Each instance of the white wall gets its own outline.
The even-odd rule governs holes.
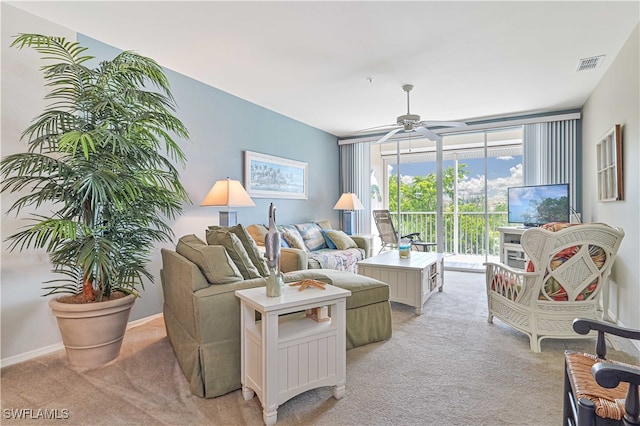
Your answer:
[[[43,251],[32,250],[21,253],[8,253],[5,239],[8,234],[23,226],[24,222],[13,214],[7,216],[5,212],[16,197],[2,193],[1,199],[2,223],[2,265],[0,277],[0,308],[2,315],[1,349],[3,361],[7,352],[13,354],[60,343],[60,337],[56,322],[47,305],[48,299],[42,297],[42,282],[51,278],[48,258]],[[75,40],[75,33],[61,27],[40,19],[36,19],[2,2],[1,7],[1,33],[2,47],[1,142],[0,147],[2,156],[25,151],[26,142],[19,142],[21,133],[43,109],[45,105],[43,98],[46,92],[39,68],[42,64],[39,54],[31,49],[18,50],[9,46],[15,34],[34,32],[64,36],[70,40]]]
[[[606,73],[583,107],[583,207],[584,221],[602,222],[624,228],[625,234],[613,271],[610,288],[611,292],[610,310],[614,318],[623,326],[640,329],[640,118],[640,65],[640,39],[639,26],[636,27],[616,58],[606,58],[613,61]],[[622,124],[624,189],[624,201],[601,203],[597,201],[596,160],[596,142],[616,123]]]

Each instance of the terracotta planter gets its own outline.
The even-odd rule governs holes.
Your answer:
[[[102,366],[115,359],[119,354],[131,309],[136,299],[135,295],[128,295],[122,298],[105,302],[81,304],[60,303],[56,298],[49,301],[49,305],[57,319],[70,367],[83,369],[96,368]]]

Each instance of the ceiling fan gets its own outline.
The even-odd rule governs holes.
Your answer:
[[[411,114],[409,105],[410,103],[409,95],[414,86],[410,84],[406,84],[401,87],[407,94],[407,113],[398,117],[395,125],[387,125],[365,130],[370,131],[376,129],[382,130],[388,128],[392,129],[376,142],[380,143],[384,142],[397,133],[401,131],[409,132],[414,131],[434,141],[438,138],[438,135],[431,130],[430,127],[463,127],[467,124],[463,122],[447,121],[421,121],[421,117],[415,114]]]

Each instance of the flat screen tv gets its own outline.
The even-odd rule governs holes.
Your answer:
[[[570,215],[569,188],[569,184],[553,184],[549,185],[542,185],[515,187],[508,187],[508,222],[515,224],[522,224],[526,227],[531,227],[540,226],[546,223],[553,222],[569,222]]]

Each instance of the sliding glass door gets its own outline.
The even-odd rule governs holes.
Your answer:
[[[437,229],[437,202],[438,198],[436,141],[413,138],[371,146],[372,207],[390,209],[399,234],[420,232],[424,241],[440,241],[444,252],[456,256],[448,258],[450,264],[459,269],[481,265],[489,256],[498,255],[498,238],[497,227],[506,224],[506,188],[522,184],[522,127],[471,133],[464,133],[443,137],[441,161],[442,173],[442,226]]]

